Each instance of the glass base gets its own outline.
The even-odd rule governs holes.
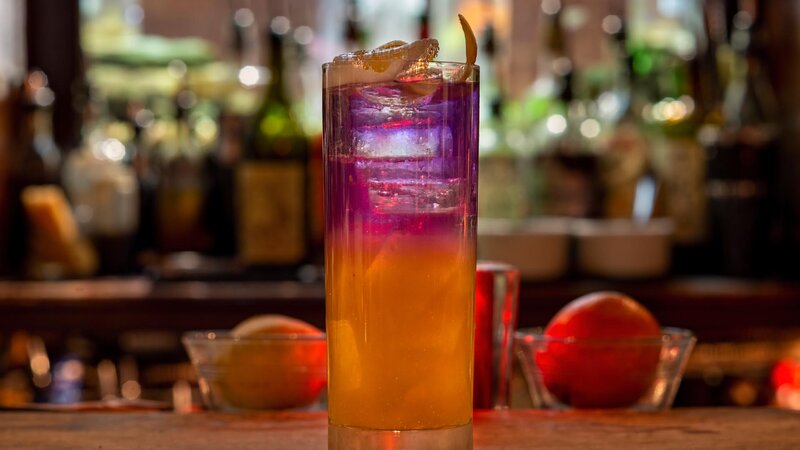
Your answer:
[[[462,426],[447,428],[427,430],[410,430],[396,431],[376,430],[329,425],[328,432],[328,450],[459,450],[473,450],[473,442],[472,423]]]

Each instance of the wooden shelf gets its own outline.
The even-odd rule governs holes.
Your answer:
[[[733,339],[752,339],[766,334],[776,336],[785,333],[793,334],[800,326],[800,284],[791,282],[746,280],[726,278],[678,278],[666,280],[635,282],[596,281],[590,280],[538,284],[523,283],[520,296],[520,326],[543,325],[565,304],[571,300],[587,293],[603,290],[617,290],[632,296],[650,309],[663,325],[692,329],[702,340]]]
[[[155,282],[145,278],[44,282],[0,282],[0,330],[23,328],[33,331],[88,331],[103,334],[142,329],[183,331],[193,329],[231,327],[241,320],[254,314],[277,313],[295,316],[319,326],[324,326],[324,287],[320,284],[304,284],[292,282],[207,282],[201,281]],[[702,340],[751,339],[755,336],[775,336],[800,330],[800,284],[776,281],[752,281],[718,278],[683,278],[642,282],[620,282],[587,280],[540,283],[525,282],[521,285],[519,327],[542,326],[567,302],[586,293],[599,290],[618,290],[629,294],[650,308],[664,325],[693,329]]]

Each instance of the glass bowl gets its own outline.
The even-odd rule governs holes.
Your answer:
[[[663,328],[661,338],[582,339],[574,338],[555,338],[544,336],[541,329],[525,329],[515,332],[515,349],[520,361],[534,407],[549,409],[591,408],[629,408],[642,411],[655,411],[671,408],[690,354],[696,341],[694,334],[688,330],[676,328]]]
[[[278,334],[247,337],[235,337],[226,331],[195,331],[184,333],[182,341],[198,376],[198,382],[205,406],[209,409],[227,411],[254,410],[278,410],[311,407],[317,400],[327,381],[326,362],[326,338],[324,333],[303,335],[299,334]]]

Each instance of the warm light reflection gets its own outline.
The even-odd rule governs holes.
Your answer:
[[[312,42],[314,37],[314,33],[311,27],[303,25],[298,27],[294,30],[293,35],[295,39],[299,44],[303,45],[307,45]]]
[[[775,403],[777,406],[794,410],[800,410],[800,362],[790,358],[786,358],[777,362],[773,369],[771,376],[771,380],[772,384],[775,389]]]
[[[141,388],[140,384],[136,381],[132,380],[127,380],[129,381],[124,382],[121,388],[121,393],[123,398],[127,400],[135,400],[141,397]]]
[[[585,137],[589,139],[593,139],[599,136],[601,132],[601,126],[599,122],[595,119],[590,118],[583,121],[580,126],[580,133]]]
[[[509,148],[517,150],[524,148],[526,144],[526,138],[525,134],[521,131],[515,129],[508,132],[506,136],[506,143]]]
[[[234,21],[238,26],[243,27],[249,27],[254,23],[255,19],[253,12],[247,8],[240,8],[235,12],[234,17]]]
[[[646,108],[643,114],[647,120],[659,122],[679,122],[687,119],[694,112],[695,106],[694,100],[689,96],[684,95],[677,99],[670,98],[666,98]]]
[[[611,92],[603,92],[598,98],[597,103],[600,115],[603,117],[618,117],[622,109],[622,103],[619,98],[619,96]]]
[[[257,67],[252,65],[248,65],[241,68],[238,74],[238,78],[241,84],[249,87],[258,84],[260,77],[260,73]]]
[[[481,130],[480,139],[482,147],[488,149],[492,149],[496,146],[497,142],[497,135],[495,131],[487,128],[488,129]]]
[[[561,0],[543,0],[541,4],[541,8],[544,13],[550,15],[555,14],[560,11],[561,7]]]
[[[271,20],[270,27],[271,31],[277,34],[282,35],[288,33],[291,28],[291,24],[288,18],[284,16],[276,16]]]
[[[678,101],[672,101],[665,104],[663,109],[664,115],[667,120],[672,121],[679,120],[686,117],[687,108],[682,102]]]
[[[622,21],[620,17],[615,15],[607,15],[602,21],[602,28],[606,33],[611,34],[615,34],[620,32],[622,28]]]
[[[36,375],[40,375],[46,373],[50,370],[50,363],[47,355],[43,354],[37,354],[31,358],[30,363],[31,371]]]
[[[567,122],[566,118],[562,115],[555,114],[551,116],[547,119],[546,126],[548,131],[553,134],[562,134],[566,130],[567,126]]]
[[[199,141],[206,143],[212,143],[216,139],[218,132],[218,127],[216,121],[208,117],[202,117],[198,119],[195,125],[195,132],[197,136]]]
[[[124,144],[116,139],[107,139],[98,143],[93,147],[92,152],[97,159],[105,159],[113,161],[121,161],[124,157],[126,152]]]
[[[182,61],[177,59],[169,62],[167,68],[168,74],[174,78],[178,79],[182,79],[186,74],[188,69],[186,64]]]
[[[84,371],[83,365],[80,361],[76,360],[68,360],[63,363],[61,370],[61,375],[64,380],[69,381],[76,381],[82,379]]]

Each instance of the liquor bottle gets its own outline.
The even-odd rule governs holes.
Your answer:
[[[588,116],[585,103],[574,98],[573,76],[571,72],[562,77],[565,83],[560,99],[565,114],[555,114],[549,117],[547,126],[552,129],[556,137],[549,144],[546,151],[536,157],[536,168],[542,179],[542,208],[545,214],[553,216],[581,218],[597,218],[603,215],[604,189],[601,177],[599,155],[591,140],[600,134],[600,125],[598,121]]]
[[[431,7],[431,0],[425,0],[422,8],[418,17],[418,23],[419,27],[418,38],[421,39],[426,39],[430,37]]]
[[[505,98],[503,111],[504,121],[513,135],[518,136],[520,143],[524,158],[530,161],[538,150],[545,148],[554,135],[547,130],[546,122],[549,117],[555,114],[560,114],[561,108],[559,96],[564,87],[563,76],[572,70],[570,58],[566,55],[567,49],[565,32],[562,21],[562,10],[560,1],[547,1],[540,4],[541,27],[537,37],[536,66],[537,75],[533,81],[520,96],[509,96]],[[535,214],[542,213],[537,204],[530,210]],[[536,188],[532,187],[532,195],[534,199]],[[537,185],[534,180],[531,185]]]
[[[705,115],[702,123],[715,127],[722,126],[722,105],[724,89],[727,85],[726,78],[721,72],[722,64],[727,64],[727,57],[729,39],[726,34],[728,26],[725,21],[725,10],[720,2],[707,3],[703,9],[703,19],[705,34],[705,47],[699,49],[698,60],[695,73],[698,89],[698,106]],[[702,137],[703,130],[701,128],[700,132]]]
[[[128,108],[128,119],[133,129],[132,145],[135,149],[131,164],[136,176],[139,201],[139,224],[134,245],[134,256],[138,262],[145,265],[151,262],[147,259],[153,255],[156,245],[156,198],[159,172],[154,151],[155,146],[148,139],[149,130],[153,127],[156,122],[152,99],[148,98],[143,101],[130,102]]]
[[[566,86],[565,76],[572,75],[573,67],[569,52],[566,33],[563,22],[563,12],[560,2],[556,1],[542,2],[543,25],[542,27],[541,46],[537,59],[537,70],[539,74],[524,96],[521,107],[522,122],[539,123],[546,126],[543,120],[555,113],[562,112],[561,96]],[[537,127],[542,131],[546,132],[533,137],[537,145],[541,145],[553,133],[547,133],[545,128]]]
[[[16,154],[12,156],[11,164],[9,198],[11,205],[9,224],[10,235],[15,237],[9,243],[9,255],[12,267],[21,269],[27,257],[31,238],[30,231],[22,202],[21,195],[26,187],[39,185],[58,184],[60,180],[61,154],[53,139],[52,130],[52,106],[55,100],[53,91],[49,87],[46,75],[42,71],[34,70],[29,73],[22,88],[20,99],[20,110],[17,117],[21,120],[16,138]]]
[[[12,198],[10,191],[11,185],[11,172],[10,162],[12,154],[11,150],[14,142],[13,135],[14,126],[13,121],[16,111],[16,89],[12,89],[12,83],[0,77],[0,217],[11,218]],[[10,219],[0,221],[0,277],[5,277],[12,274],[11,260],[9,256],[9,249],[12,244]]]
[[[203,253],[208,251],[211,245],[211,238],[203,223],[203,211],[207,186],[204,171],[205,155],[194,139],[190,122],[189,113],[197,98],[188,89],[184,89],[175,96],[174,139],[161,148],[163,163],[157,191],[157,233],[160,251],[168,253],[190,251]]]
[[[503,121],[502,104],[499,99],[495,99],[490,106],[491,110],[490,117],[481,124],[480,168],[479,172],[478,209],[480,217],[519,220],[528,216],[528,209],[527,184],[524,171],[525,167],[524,162],[519,152],[509,146]]]
[[[695,110],[695,141],[704,151],[701,162],[706,179],[703,184],[703,195],[706,210],[703,214],[703,233],[696,239],[690,242],[683,242],[675,247],[673,258],[675,274],[705,274],[718,271],[719,261],[713,248],[714,232],[710,229],[711,219],[708,209],[710,202],[708,195],[708,164],[706,159],[718,145],[723,124],[722,106],[724,90],[728,77],[727,70],[732,53],[728,42],[727,31],[732,23],[726,24],[725,11],[721,2],[707,2],[703,8],[703,22],[705,33],[701,38],[696,57],[690,65],[690,71],[694,94]]]
[[[633,55],[633,64],[642,94],[646,102],[642,115],[652,132],[650,159],[655,173],[662,180],[668,215],[673,220],[676,266],[681,266],[683,261],[691,260],[706,239],[706,209],[705,174],[706,168],[704,151],[696,137],[704,116],[698,97],[700,90],[696,75],[700,60],[699,55],[705,33],[703,27],[702,2],[695,0],[675,2],[671,8],[651,8],[652,4],[645,0],[630,0],[630,40],[628,46]]]
[[[211,238],[209,253],[216,256],[233,257],[237,252],[234,198],[234,187],[235,169],[242,155],[247,120],[253,115],[257,107],[258,89],[263,86],[263,68],[255,65],[253,54],[256,30],[253,12],[245,7],[234,11],[231,23],[231,35],[229,64],[235,69],[236,77],[232,84],[232,91],[219,105],[219,120],[220,132],[216,149],[208,154],[206,160],[206,176],[208,187],[203,214],[203,220]]]
[[[24,331],[18,330],[9,333],[7,341],[5,354],[0,353],[0,407],[24,406],[47,401],[48,390],[52,381],[50,362],[43,339],[36,335],[31,335]]]
[[[529,201],[528,210],[531,215],[547,215],[552,213],[551,186],[552,179],[547,169],[550,164],[552,154],[551,150],[567,129],[567,111],[572,100],[572,61],[568,52],[566,35],[563,25],[561,2],[543,2],[541,6],[543,23],[540,49],[537,60],[537,69],[539,73],[519,105],[507,105],[504,115],[507,123],[517,129],[528,129],[523,155],[526,164],[529,168],[528,197]]]
[[[82,232],[91,240],[99,255],[101,273],[106,274],[121,274],[133,269],[131,263],[139,222],[139,192],[135,170],[124,161],[131,156],[124,143],[108,134],[109,126],[107,104],[103,97],[94,92],[85,112],[88,120],[84,121],[83,141],[81,147],[71,152],[65,162],[62,175],[64,186],[75,214],[75,218]]]
[[[496,81],[496,47],[493,28],[490,24],[483,33],[480,65],[485,68],[482,77],[481,102],[487,104],[488,116],[481,121],[479,157],[480,161],[478,199],[478,210],[481,217],[518,220],[525,218],[528,214],[528,206],[524,162],[518,150],[509,145],[503,114],[503,102]]]
[[[496,48],[497,46],[494,25],[488,24],[481,34],[479,48],[476,64],[483,68],[481,75],[481,79],[479,120],[482,123],[492,120],[495,109],[501,107],[501,95],[498,77],[500,75],[499,71]]]
[[[231,29],[230,62],[238,66],[237,75],[242,83],[247,75],[245,68],[249,66],[254,65],[257,58],[256,49],[257,32],[255,24],[255,17],[253,11],[248,8],[240,8],[233,13],[231,23]]]
[[[30,374],[30,364],[28,355],[29,335],[23,331],[15,331],[9,335],[6,354],[0,360],[0,406],[7,407],[21,407],[29,404],[34,401],[35,393]]]
[[[724,123],[717,145],[710,148],[708,158],[708,188],[711,235],[717,270],[729,275],[750,276],[768,273],[775,262],[774,220],[777,212],[776,198],[778,171],[776,163],[777,153],[777,97],[765,73],[760,17],[753,18],[748,12],[741,11],[735,16],[731,44],[736,53],[731,70],[731,79],[725,93],[722,111]]]
[[[659,212],[660,183],[650,165],[648,149],[649,145],[641,115],[642,101],[637,88],[632,56],[626,49],[627,40],[626,25],[622,17],[614,15],[609,17],[607,22],[615,22],[620,26],[608,28],[612,53],[619,64],[617,79],[615,88],[618,110],[614,112],[613,128],[601,156],[601,170],[605,193],[603,216],[610,218],[632,218],[645,221]],[[645,197],[643,186],[651,186],[655,188]]]
[[[302,281],[314,281],[320,278],[324,261],[324,177],[322,123],[322,93],[319,87],[322,82],[318,64],[310,54],[314,37],[313,30],[305,25],[294,29],[289,48],[294,50],[295,54],[286,58],[285,71],[300,74],[296,90],[293,94],[296,115],[300,121],[308,142],[308,186],[307,199],[309,211],[310,245],[308,264],[299,275]]]
[[[364,49],[366,41],[366,34],[361,24],[356,0],[348,0],[346,8],[346,20],[344,32],[345,49],[349,52]]]
[[[210,235],[211,241],[209,253],[216,256],[234,256],[236,252],[235,216],[236,212],[234,206],[234,180],[235,168],[241,155],[242,147],[242,138],[244,134],[244,117],[234,114],[223,112],[220,116],[220,135],[216,150],[208,154],[205,167],[208,189],[203,210],[203,221]]]
[[[25,86],[25,122],[22,129],[22,141],[27,147],[23,155],[25,168],[28,172],[29,181],[35,184],[57,184],[59,180],[59,175],[61,160],[61,152],[53,140],[52,125],[52,108],[55,99],[53,92],[49,87],[47,77],[43,72],[35,70],[28,74]]]
[[[294,114],[291,100],[285,85],[284,48],[285,30],[272,25],[267,32],[271,78],[247,140],[244,157],[237,168],[236,181],[239,257],[247,266],[262,268],[261,275],[279,277],[292,277],[308,258],[309,215],[307,198],[308,158],[308,143],[301,126]],[[272,20],[273,25],[288,19],[281,17]]]
[[[544,40],[545,49],[542,61],[546,74],[537,81],[548,100],[546,118],[540,122],[540,135],[533,140],[538,149],[532,160],[530,184],[531,210],[538,214],[567,217],[598,217],[602,215],[603,187],[600,175],[599,159],[593,140],[600,135],[600,122],[588,114],[586,103],[576,98],[574,66],[569,49],[563,21],[563,11],[558,2],[548,2],[548,9],[543,2],[543,10],[547,24]]]

